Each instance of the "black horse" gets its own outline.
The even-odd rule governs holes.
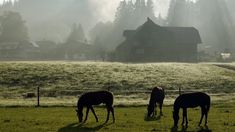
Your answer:
[[[148,111],[147,117],[150,118],[155,116],[156,112],[156,105],[157,107],[156,103],[157,103],[161,106],[159,106],[160,110],[160,115],[162,115],[162,109],[163,101],[165,97],[165,93],[163,88],[159,87],[154,87],[151,93],[151,98],[150,96],[149,104],[147,109]]]
[[[183,119],[182,124],[183,126],[186,118],[186,126],[188,125],[187,112],[187,108],[194,108],[200,106],[201,108],[201,118],[199,124],[200,126],[202,121],[202,120],[205,114],[205,125],[207,125],[207,120],[208,114],[210,107],[210,96],[204,93],[200,92],[197,92],[193,93],[181,94],[179,97],[178,96],[174,103],[173,120],[174,118],[174,126],[177,126],[179,119],[179,109],[182,108],[183,110]]]
[[[78,120],[79,118],[79,122],[82,122],[83,118],[83,107],[87,107],[86,116],[84,122],[86,122],[90,108],[96,119],[96,122],[98,122],[98,117],[96,115],[94,110],[92,106],[94,105],[98,105],[102,103],[104,103],[106,106],[108,114],[107,115],[106,123],[108,122],[109,118],[110,111],[112,112],[113,120],[114,123],[115,121],[113,105],[113,94],[111,92],[105,91],[99,91],[95,92],[89,92],[82,95],[81,96],[78,101],[77,104],[77,111],[76,109]]]

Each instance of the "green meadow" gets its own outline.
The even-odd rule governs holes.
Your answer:
[[[51,61],[47,62],[0,62],[0,131],[7,132],[26,131],[56,131],[60,132],[87,131],[216,131],[220,132],[222,131],[231,132],[235,131],[235,87],[235,63],[148,63],[144,64],[122,63],[92,62],[78,62]],[[172,108],[172,104],[177,96],[179,87],[183,92],[200,91],[208,93],[212,98],[212,105],[209,114],[208,127],[202,126],[197,126],[200,116],[200,108],[188,109],[189,125],[187,129],[180,125],[180,120],[178,129],[173,129]],[[94,116],[90,113],[87,123],[83,124],[78,124],[74,108],[75,109],[77,98],[81,93],[95,90],[110,90],[115,96],[114,104],[115,108],[116,122],[112,124],[112,117],[109,123],[104,124],[106,116],[106,110],[102,107],[94,107],[100,121],[96,124]],[[164,115],[151,120],[145,120],[146,108],[149,98],[149,93],[154,86],[163,86],[166,91],[166,98],[164,102],[165,105],[163,109]],[[29,92],[36,93],[37,87],[40,87],[41,105],[44,107],[35,108],[36,98],[26,98],[22,96]]]
[[[55,61],[42,62],[38,61],[34,62],[23,62],[12,61],[8,62],[0,62],[0,106],[30,106],[35,105],[35,99],[25,98],[22,96],[29,92],[36,93],[37,87],[40,87],[41,102],[43,105],[70,106],[74,106],[77,100],[77,96],[84,92],[99,90],[109,90],[114,93],[116,104],[120,105],[139,104],[144,105],[148,100],[152,87],[157,86],[164,86],[167,95],[166,99],[167,103],[171,105],[178,93],[178,89],[181,88],[182,92],[201,91],[209,93],[212,97],[214,101],[234,101],[235,85],[235,63],[155,63],[144,63],[139,64],[127,63],[90,62],[77,62]]]
[[[95,122],[95,119],[92,113],[89,113],[89,118],[85,124],[79,124],[75,112],[75,108],[69,107],[54,107],[36,108],[32,107],[0,108],[0,132],[13,132],[17,131],[30,132],[44,132],[48,131],[59,132],[97,131],[159,131],[197,131],[234,132],[235,130],[235,106],[230,104],[221,105],[217,105],[213,104],[211,108],[209,114],[208,123],[208,127],[203,126],[199,127],[198,124],[200,117],[200,109],[188,109],[189,127],[185,128],[181,126],[181,119],[178,125],[178,129],[174,128],[173,127],[172,110],[172,106],[165,106],[163,109],[163,116],[159,117],[158,116],[152,120],[145,120],[146,106],[134,107],[115,107],[116,122],[112,124],[112,119],[110,116],[110,121],[106,124],[104,124],[106,117],[106,109],[99,107],[100,108],[95,107],[95,110],[99,119],[99,123]],[[181,118],[181,112],[180,115]]]
[[[72,95],[74,94],[73,90],[79,92],[77,91],[91,90],[108,89],[114,92],[125,91],[138,91],[150,89],[152,87],[158,85],[164,86],[168,90],[176,90],[180,87],[184,90],[203,90],[214,93],[223,92],[231,93],[235,91],[234,87],[235,85],[235,63],[218,64],[208,63],[155,63],[138,64],[126,63],[79,62],[65,62],[61,61],[55,62],[48,61],[50,62],[0,62],[0,80],[1,96],[6,97],[10,94],[16,96],[21,96],[21,93],[33,91],[39,86],[44,90],[43,96],[51,96]]]

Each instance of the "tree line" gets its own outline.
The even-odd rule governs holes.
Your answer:
[[[83,56],[89,52],[93,52],[92,54],[97,57],[104,59],[125,39],[123,36],[123,30],[134,30],[139,26],[145,22],[147,17],[151,18],[156,23],[162,26],[177,26],[184,27],[186,26],[198,28],[202,38],[203,44],[199,46],[199,52],[207,56],[213,56],[218,53],[225,51],[231,52],[235,51],[234,39],[233,35],[235,26],[234,22],[235,16],[232,6],[235,2],[231,0],[199,0],[195,2],[184,0],[171,0],[169,6],[167,17],[163,18],[160,13],[158,16],[154,12],[154,5],[152,0],[137,0],[134,2],[130,0],[124,0],[120,2],[115,14],[114,20],[109,22],[102,22],[94,23],[96,18],[92,13],[94,11],[88,6],[90,1],[81,1],[69,0],[65,2],[70,5],[69,8],[64,6],[63,0],[53,1],[44,0],[40,1],[36,0],[19,0],[17,3],[5,2],[0,8],[1,19],[0,20],[1,24],[0,45],[6,45],[5,42],[12,41],[21,42],[26,41],[39,41],[35,47],[39,46],[38,44],[47,42],[45,45],[52,48],[45,48],[40,51],[50,49],[54,51],[48,51],[49,53],[53,53],[60,58],[67,58],[69,51],[64,51],[61,49],[70,49],[67,47],[71,46],[75,53],[79,51],[73,49],[81,47],[87,49],[86,53],[82,53],[74,56]],[[58,8],[64,8],[67,10],[57,10],[57,15],[44,13],[48,12],[49,8],[57,9]],[[54,52],[61,52],[61,56]],[[95,25],[89,30],[92,24]],[[44,5],[45,10],[41,10]],[[61,3],[56,5],[55,3]],[[66,29],[64,25],[67,25]]]

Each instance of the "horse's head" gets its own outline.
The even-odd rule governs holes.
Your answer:
[[[76,111],[79,122],[80,124],[82,122],[83,118],[83,114],[81,109],[77,109],[74,111]]]
[[[173,111],[173,116],[174,122],[174,126],[177,126],[178,125],[179,117],[178,113],[179,115],[179,113],[175,111]]]
[[[148,111],[147,117],[150,118],[152,115],[154,111],[154,106],[148,105],[147,111]]]

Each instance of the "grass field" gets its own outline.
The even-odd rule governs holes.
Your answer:
[[[144,120],[145,115],[146,111],[146,107],[115,107],[116,123],[112,124],[112,118],[110,118],[110,123],[104,124],[106,117],[106,110],[103,108],[95,108],[96,113],[99,118],[99,122],[97,124],[93,115],[90,112],[88,120],[85,124],[78,124],[74,109],[70,107],[59,107],[37,108],[30,107],[20,108],[0,108],[0,132],[13,132],[17,131],[22,132],[39,132],[56,131],[61,132],[94,131],[137,131],[177,131],[173,128],[172,110],[172,106],[165,106],[163,110],[164,115],[153,120],[148,121]],[[188,128],[184,128],[180,125],[181,119],[179,123],[178,131],[204,131],[227,132],[235,132],[235,105],[227,104],[225,105],[215,105],[210,109],[208,123],[208,129],[204,126],[200,127],[197,126],[200,116],[200,109],[188,109],[189,124]],[[181,112],[180,115],[181,118]]]
[[[157,85],[163,85],[169,90],[173,90],[181,87],[184,89],[203,89],[212,92],[228,92],[235,91],[234,87],[235,85],[235,76],[234,63],[222,64],[218,65],[212,64],[201,64],[179,63],[158,63],[136,64],[110,63],[92,62],[0,62],[0,91],[4,98],[8,94],[19,96],[26,91],[35,91],[36,87],[39,86],[46,92],[42,93],[45,96],[49,96],[70,95],[74,93],[68,90],[73,90],[108,89],[115,91],[127,90],[132,91],[145,90]]]
[[[158,63],[134,64],[97,62],[65,62],[61,61],[55,62],[50,61],[48,62],[0,62],[0,106],[8,106],[15,105],[20,106],[31,105],[31,106],[35,104],[35,99],[24,99],[22,95],[28,92],[36,92],[36,89],[39,85],[41,90],[42,103],[45,105],[74,105],[77,100],[77,96],[84,92],[89,91],[105,89],[111,90],[115,96],[116,104],[121,104],[124,102],[129,102],[126,104],[146,104],[149,97],[149,93],[144,93],[142,92],[150,91],[152,87],[161,85],[164,86],[167,93],[167,104],[172,104],[172,102],[175,98],[179,86],[184,91],[203,91],[214,95],[213,100],[225,100],[234,101],[235,85],[235,63],[227,63],[223,64],[215,63]]]
[[[178,131],[216,131],[235,132],[235,63],[228,63],[224,64],[214,63],[201,63],[197,64],[181,63],[158,63],[136,64],[111,63],[91,62],[0,62],[0,132],[18,132],[56,131],[60,132],[87,131],[164,131],[175,131],[172,127],[173,123],[172,116],[172,104],[177,95],[178,88],[182,88],[182,91],[203,91],[210,94],[212,98],[212,106],[210,110],[208,128],[197,126],[200,116],[200,109],[190,109],[188,114],[189,120],[189,128],[182,128],[179,123]],[[72,106],[76,106],[77,96],[86,91],[101,90],[108,89],[114,93],[115,99],[114,101],[116,117],[116,123],[103,124],[106,117],[106,109],[99,107],[95,109],[101,122],[96,123],[91,113],[87,123],[83,124],[78,124],[75,112]],[[151,121],[144,120],[146,109],[146,105],[149,99],[149,94],[145,91],[150,91],[153,86],[164,86],[166,91],[166,98],[163,104],[168,104],[164,108],[164,116]],[[36,98],[23,98],[22,95],[28,92],[35,92],[38,85],[41,90],[41,104],[44,108],[37,108],[31,107],[36,104]],[[71,106],[69,107],[60,107],[62,106]],[[22,106],[30,106],[28,107],[20,107]]]

